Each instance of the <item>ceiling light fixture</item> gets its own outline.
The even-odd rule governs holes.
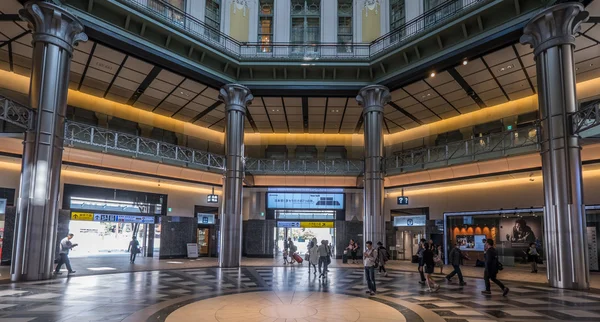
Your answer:
[[[503,67],[499,69],[498,68],[498,72],[504,72],[504,71],[512,69],[515,66],[511,64],[509,65],[505,66],[507,67]]]
[[[431,72],[430,77],[432,77],[432,78],[436,76],[436,73],[435,72]]]
[[[466,58],[462,61],[462,65],[467,65],[468,64],[468,60]]]

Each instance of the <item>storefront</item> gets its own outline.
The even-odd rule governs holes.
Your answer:
[[[399,260],[411,260],[417,253],[420,239],[425,238],[426,234],[427,214],[415,214],[405,210],[401,211],[403,212],[392,211],[392,217],[395,234],[395,248],[391,250],[393,258]],[[422,211],[418,210],[417,213]]]
[[[528,265],[528,259],[527,252],[531,243],[535,244],[543,261],[545,257],[544,246],[543,208],[538,208],[502,210],[444,213],[446,238],[445,242],[446,260],[449,251],[457,244],[459,248],[469,256],[470,260],[469,265],[478,260],[483,261],[484,248],[487,239],[494,240],[500,261],[506,266]]]
[[[197,220],[197,232],[198,254],[202,257],[213,257],[217,256],[219,239],[218,218],[218,208],[215,207],[195,206],[195,212]]]

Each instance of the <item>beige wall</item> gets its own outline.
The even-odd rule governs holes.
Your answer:
[[[495,210],[502,208],[505,209],[543,207],[544,201],[541,172],[537,171],[531,177],[527,175],[514,179],[506,179],[496,180],[490,177],[488,182],[477,182],[473,183],[457,182],[443,186],[433,187],[416,187],[405,191],[404,195],[409,197],[409,206],[398,206],[395,198],[402,193],[396,192],[386,194],[385,211],[386,216],[391,216],[391,210],[400,209],[429,207],[430,219],[443,219],[444,212]],[[597,166],[585,166],[583,178],[584,186],[584,202],[587,206],[600,204],[600,194],[594,193],[600,189],[600,171]]]
[[[247,42],[249,38],[249,26],[250,8],[241,8],[237,7],[233,1],[230,6],[230,28],[229,32],[231,37],[241,42]]]
[[[168,215],[173,216],[191,217],[194,216],[194,205],[213,206],[216,204],[206,204],[208,194],[213,193],[210,186],[168,182],[161,182],[159,187],[158,179],[147,178],[143,180],[123,174],[109,172],[90,169],[83,171],[80,169],[75,169],[71,166],[63,166],[61,177],[61,201],[62,199],[62,187],[66,184],[73,184],[106,188],[128,190],[169,195],[167,206],[173,209]],[[2,158],[0,161],[0,187],[16,189],[18,195],[20,177],[21,159],[16,159]],[[221,195],[221,187],[215,187],[215,194]]]
[[[381,9],[378,4],[375,4],[372,10],[365,6],[361,11],[362,17],[362,42],[370,42],[378,38],[381,34]]]

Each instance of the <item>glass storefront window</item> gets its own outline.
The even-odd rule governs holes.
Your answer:
[[[543,213],[541,209],[525,209],[521,210],[489,212],[455,213],[446,213],[446,252],[450,251],[457,243],[461,250],[467,253],[473,265],[476,260],[483,261],[485,243],[487,239],[493,239],[501,262],[507,266],[529,265],[527,253],[531,243],[535,243],[541,258],[545,258],[543,243]]]
[[[273,17],[274,11],[273,0],[260,0],[259,7],[259,14],[258,39],[261,44],[260,48],[260,52],[272,52],[273,31]]]
[[[164,0],[160,1],[156,0],[149,0],[148,5],[154,11],[168,20],[175,23],[183,25],[185,20],[185,14],[184,16],[185,8],[185,0]]]

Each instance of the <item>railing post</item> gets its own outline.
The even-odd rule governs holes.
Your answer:
[[[448,160],[449,158],[449,148],[447,143],[445,146],[445,160]]]
[[[192,150],[192,159],[191,163],[195,163],[195,150]],[[208,161],[209,161],[210,164],[210,157]]]
[[[138,157],[140,144],[140,139],[139,135],[136,139],[136,155],[135,153],[136,158]]]
[[[156,156],[159,157],[160,157],[160,142],[157,141],[156,152]]]
[[[395,157],[396,168],[400,167],[399,166],[399,157],[397,154]]]
[[[178,146],[175,146],[175,160],[178,160],[179,162],[178,154],[179,156],[179,150]]]
[[[115,132],[114,141],[114,148],[117,148],[118,146],[118,134],[119,133]]]
[[[212,165],[212,154],[208,153],[207,156],[207,167],[211,167]]]

